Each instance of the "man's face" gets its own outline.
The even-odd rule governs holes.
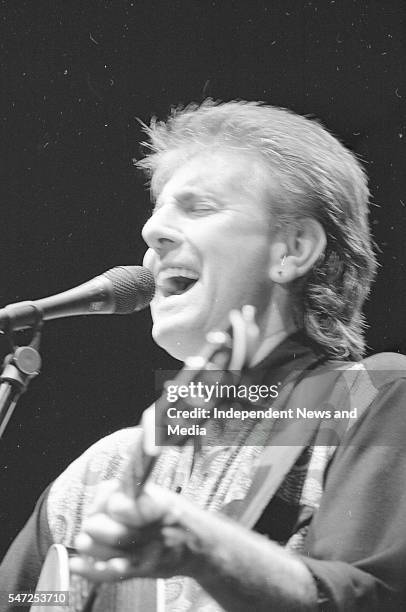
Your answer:
[[[227,327],[229,310],[248,304],[255,305],[262,314],[270,301],[271,283],[269,277],[270,225],[261,170],[252,158],[242,154],[223,152],[197,155],[176,169],[164,185],[158,197],[154,212],[143,228],[143,237],[149,247],[143,262],[154,274],[158,290],[151,304],[153,323],[153,336],[156,342],[176,358],[184,360],[188,356],[196,354],[204,343],[206,332]]]

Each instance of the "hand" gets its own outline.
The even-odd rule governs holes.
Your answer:
[[[140,496],[135,500],[120,492],[118,481],[105,483],[93,506],[91,514],[83,523],[81,532],[74,543],[81,556],[70,559],[70,570],[95,582],[120,580],[135,577],[147,577],[156,578],[177,575],[192,575],[196,564],[192,533],[185,525],[182,519],[191,513],[202,512],[176,494],[151,484],[145,486]]]
[[[259,611],[296,609],[317,610],[317,590],[312,576],[302,561],[276,544],[224,517],[198,508],[180,496],[151,484],[147,484],[138,498],[134,500],[120,492],[118,483],[107,483],[95,503],[92,514],[84,522],[75,544],[81,556],[70,560],[71,570],[95,582],[117,581],[133,577],[165,578],[176,575],[191,576],[227,611],[244,612],[250,608]]]

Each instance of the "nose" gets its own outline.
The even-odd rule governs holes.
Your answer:
[[[176,221],[176,214],[174,210],[171,212],[171,208],[164,205],[151,216],[145,224],[142,230],[142,236],[149,248],[153,249],[161,255],[175,248],[180,244],[181,238],[181,233],[175,225]]]

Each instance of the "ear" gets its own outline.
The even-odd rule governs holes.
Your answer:
[[[298,225],[293,225],[278,231],[272,242],[271,246],[269,275],[271,280],[280,284],[285,284],[303,276],[309,272],[324,251],[327,241],[324,229],[320,223],[314,218],[300,218]]]

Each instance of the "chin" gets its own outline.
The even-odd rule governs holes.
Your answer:
[[[194,356],[199,354],[205,339],[199,333],[197,336],[186,329],[168,328],[163,329],[156,325],[154,325],[152,332],[152,336],[155,342],[170,355],[176,359],[184,361],[189,357]]]

